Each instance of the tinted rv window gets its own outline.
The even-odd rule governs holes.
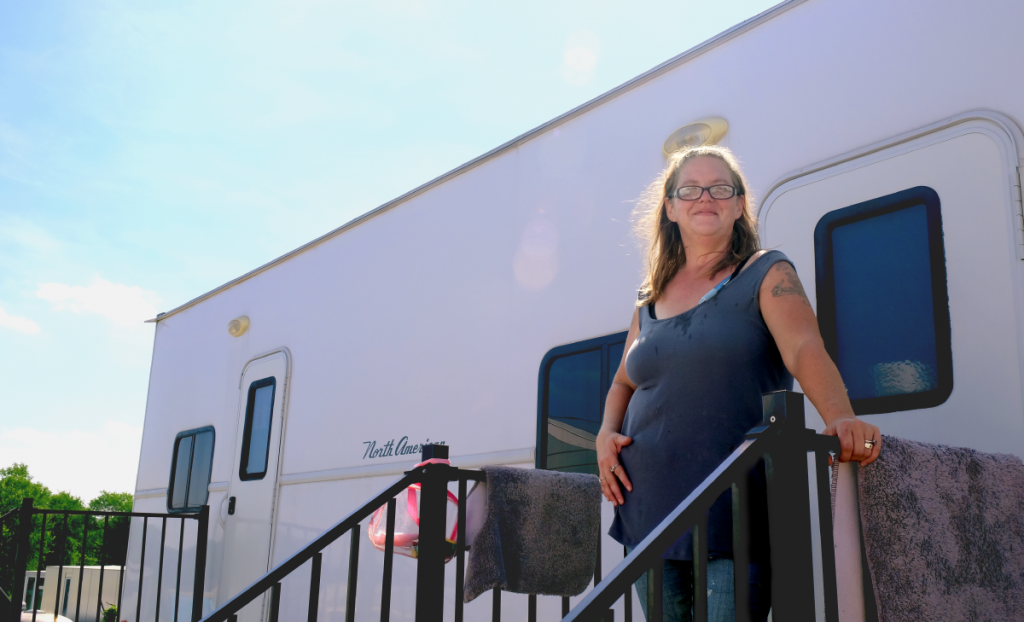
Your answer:
[[[254,381],[249,388],[239,476],[242,480],[262,479],[266,475],[276,381],[274,377]]]
[[[918,187],[827,213],[815,228],[816,279],[819,324],[828,351],[837,364],[855,411],[860,415],[933,407],[946,401],[953,387],[949,312],[939,196],[930,188]]]
[[[538,468],[572,472],[597,473],[595,439],[600,427],[605,396],[622,355],[626,332],[607,336],[553,349],[544,358],[541,365],[538,437]]]
[[[215,436],[213,427],[207,427],[181,432],[176,436],[171,471],[171,478],[168,490],[168,510],[174,512],[198,512],[208,499]]]

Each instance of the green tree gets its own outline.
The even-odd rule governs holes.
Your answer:
[[[130,493],[122,493],[110,492],[103,490],[99,496],[89,502],[89,509],[94,511],[115,512],[131,512],[133,505],[133,495]]]
[[[124,564],[127,557],[128,544],[130,525],[130,517],[111,517],[107,518],[105,542],[103,538],[103,531],[104,521],[103,517],[97,517],[93,551],[95,551],[97,563],[101,565],[119,565]],[[122,493],[104,491],[89,503],[89,509],[93,511],[114,512],[131,512],[134,499],[132,493]]]

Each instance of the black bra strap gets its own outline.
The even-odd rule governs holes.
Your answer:
[[[753,256],[753,253],[739,263],[735,270],[730,278],[730,280],[734,279],[740,272]]]

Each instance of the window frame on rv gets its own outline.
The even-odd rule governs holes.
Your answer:
[[[273,415],[276,397],[276,376],[271,376],[251,382],[247,393],[247,398],[244,427],[238,471],[240,481],[262,480],[266,477],[270,452],[269,444],[273,436],[274,419]],[[263,452],[264,456],[262,471],[249,471],[248,469],[253,437],[253,424],[257,390],[270,386],[271,388],[268,421],[266,432],[266,445]]]
[[[606,396],[612,380],[620,362],[628,331],[623,331],[561,346],[552,349],[546,353],[541,362],[539,371],[538,400],[536,469],[551,469],[548,463],[548,446],[549,412],[551,397],[551,373],[553,365],[560,360],[577,355],[596,352],[601,354],[597,420],[600,424]],[[590,463],[568,466],[572,467],[583,467]],[[596,452],[593,473],[596,473]],[[612,356],[613,349],[618,352],[618,356]]]
[[[216,433],[213,426],[205,426],[180,432],[176,435],[172,448],[172,456],[166,502],[168,513],[194,513],[200,511],[203,505],[207,504],[209,497],[209,486],[212,475],[212,463],[215,450],[216,438]],[[208,461],[205,465],[206,481],[202,485],[202,499],[200,503],[190,504],[194,484],[193,477],[197,472],[195,466],[204,466],[196,462],[196,441],[199,435],[207,433],[211,435]],[[188,466],[181,475],[185,476],[185,487],[180,506],[175,507],[174,502],[178,471],[179,450],[182,442],[185,438],[190,438],[188,461]]]
[[[819,326],[826,349],[844,377],[854,411],[860,416],[936,407],[945,402],[953,390],[953,373],[950,318],[940,199],[934,188],[919,186],[828,212],[820,219],[814,230],[817,311]],[[887,247],[876,229],[870,235],[874,253],[856,256],[852,253],[842,259],[840,273],[846,273],[849,282],[840,285],[851,306],[863,305],[857,312],[838,313],[835,235],[837,229],[889,216],[890,246],[898,239],[904,245]],[[890,315],[883,320],[881,306],[872,302],[888,303],[893,306],[903,305],[905,309],[925,306],[929,297],[923,294],[925,284],[930,290],[931,317],[926,312],[914,318],[903,317],[903,326],[919,328],[914,335],[888,340],[853,333],[854,324],[868,325],[872,322],[882,330],[894,331],[902,318]],[[873,366],[875,388],[873,396],[859,397],[867,380],[863,373],[867,368],[855,366],[844,371],[854,358],[875,360],[866,353],[873,347],[875,357],[884,349],[890,362],[881,361]],[[934,385],[932,389],[897,392],[900,372],[910,378],[916,374],[930,381],[934,372]],[[920,361],[904,360],[902,355],[914,350],[922,352],[921,343],[934,347],[935,369]],[[854,284],[857,280],[873,283],[872,288],[895,294],[889,298],[869,299],[869,295],[851,296],[864,283]],[[903,212],[908,224],[911,217],[919,223],[916,230],[906,226],[896,228],[896,212],[924,207],[922,213]],[[911,257],[908,248],[927,244],[927,251]],[[926,265],[929,279],[913,279],[915,267],[919,276]],[[840,356],[840,334],[850,347]],[[860,275],[850,270],[853,263],[864,268]],[[884,258],[884,253],[893,254],[895,250],[901,256]],[[929,321],[934,325],[934,335],[926,328]],[[840,315],[847,316],[846,325],[842,327]],[[866,239],[868,228],[857,234]],[[903,348],[895,359],[890,358],[899,348]],[[885,263],[885,269],[872,265]]]

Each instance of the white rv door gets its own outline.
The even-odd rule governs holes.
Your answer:
[[[225,541],[221,585],[218,601],[222,604],[258,579],[268,570],[278,481],[278,465],[283,432],[288,364],[287,353],[280,351],[249,362],[243,374],[239,393],[237,429],[233,468],[229,487],[227,515],[225,519]],[[258,622],[263,616],[264,598],[258,598],[240,612],[239,621]]]

